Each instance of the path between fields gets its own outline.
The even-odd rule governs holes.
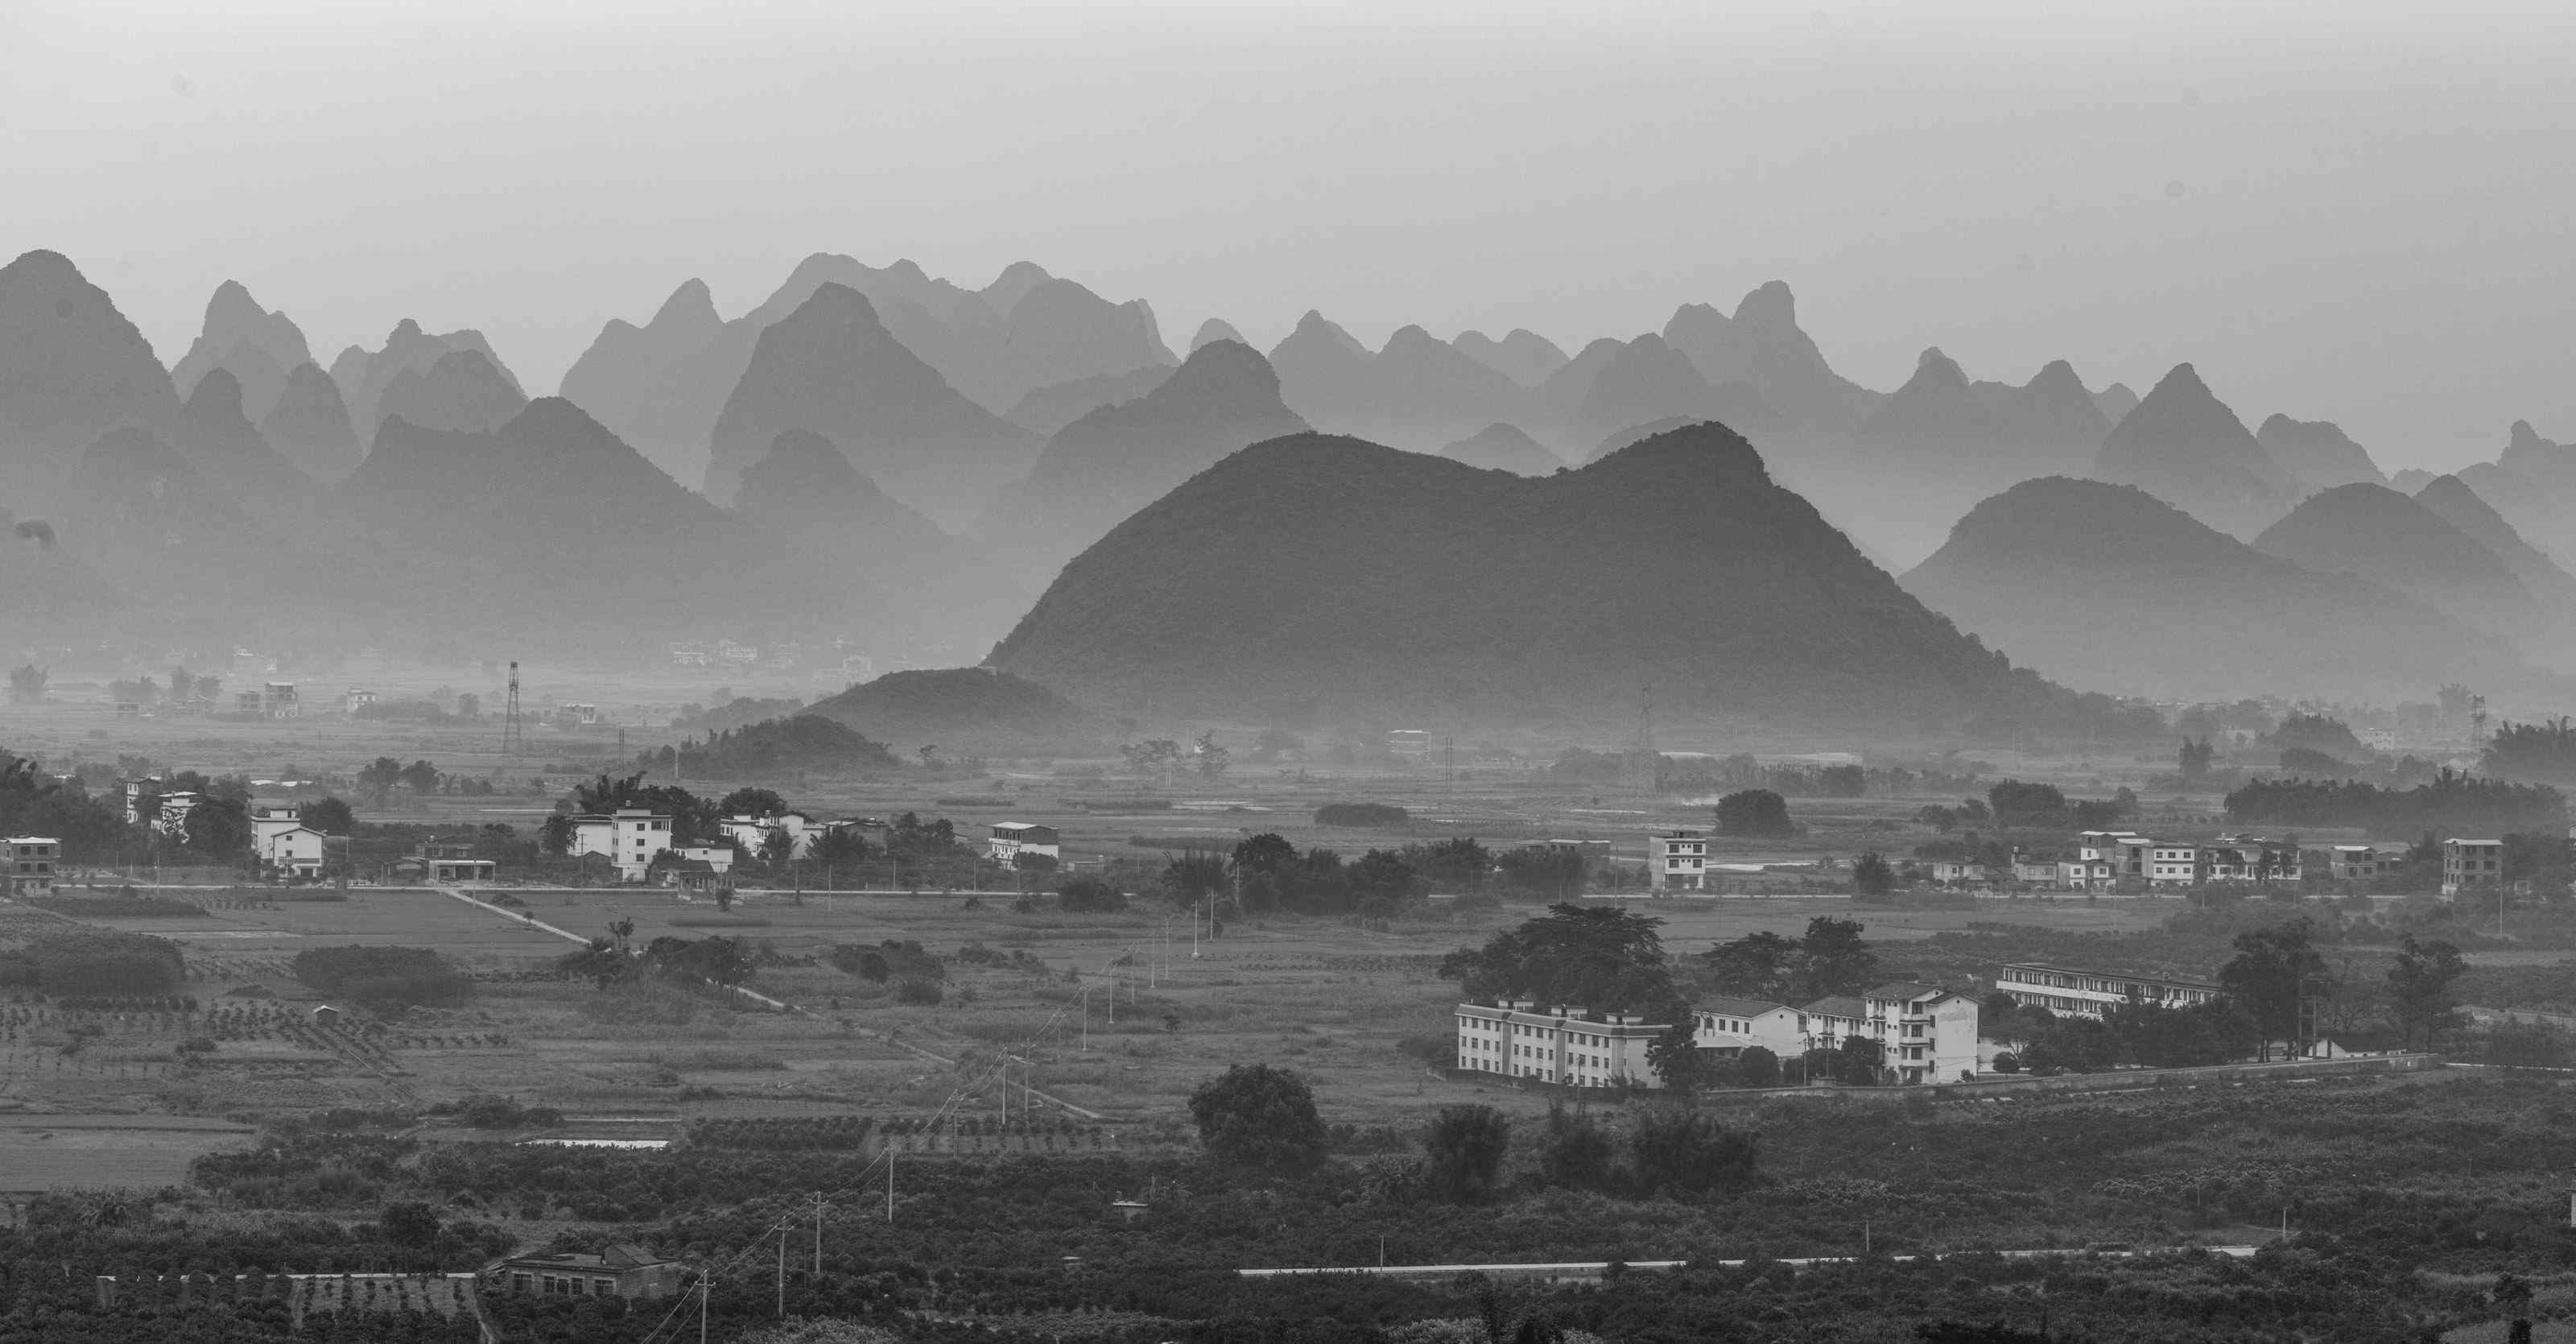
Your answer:
[[[1467,1273],[1492,1273],[1551,1278],[1599,1278],[1613,1261],[1384,1266],[1329,1266],[1237,1269],[1240,1277],[1260,1278],[1348,1274],[1405,1278],[1444,1277]],[[2194,1250],[2241,1259],[2253,1257],[2259,1247],[2248,1245],[2130,1249],[2040,1248],[1989,1252],[1975,1251],[1892,1255],[1883,1258],[1891,1262],[1940,1261],[1951,1256],[1989,1254],[2009,1259],[2094,1255],[2110,1258],[2136,1258]],[[1763,1261],[1758,1259],[1619,1261],[1628,1270],[1666,1270],[1707,1263],[1726,1268],[1741,1268],[1752,1263],[1776,1263],[1799,1269],[1821,1266],[1864,1263],[1868,1256],[1820,1256]]]
[[[592,939],[474,897],[463,890],[447,888],[431,888],[464,903],[567,940],[586,948],[592,945]],[[888,1044],[953,1068],[958,1067],[957,1060],[882,1032],[860,1027],[862,1034],[874,1036]],[[1040,1090],[1024,1087],[1024,1096],[1039,1098],[1067,1112],[1095,1122],[1105,1122],[1107,1117]],[[738,986],[721,986],[781,1012],[817,1017],[811,1010]]]

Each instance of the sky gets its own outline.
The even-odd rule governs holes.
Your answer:
[[[321,361],[412,316],[432,330],[479,327],[532,389],[551,388],[609,317],[643,321],[681,280],[705,278],[728,317],[753,306],[811,251],[917,263],[974,288],[1024,258],[1118,300],[1148,299],[1177,350],[1204,317],[1223,316],[1265,348],[1314,308],[1373,344],[1409,322],[1441,335],[1529,327],[1565,346],[1660,328],[1680,302],[1734,303],[1766,279],[1792,285],[1803,324],[1847,377],[1889,390],[1936,344],[1977,377],[2022,382],[2050,358],[2139,391],[2186,359],[2251,426],[2275,411],[2340,422],[2387,467],[2450,468],[2493,456],[2515,418],[2576,441],[2576,5],[2348,5],[1710,4],[746,4],[0,0],[0,255],[47,247],[70,255],[175,363],[217,282],[232,277],[303,325]]]

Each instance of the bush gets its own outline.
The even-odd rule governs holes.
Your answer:
[[[471,995],[472,985],[442,954],[423,948],[345,946],[311,949],[297,954],[291,965],[299,979],[326,994],[343,997],[379,1012],[394,1012],[417,1006],[451,1007],[463,1004]]]
[[[1481,1202],[1495,1193],[1499,1172],[1508,1149],[1509,1121],[1491,1107],[1482,1105],[1454,1105],[1441,1108],[1425,1135],[1425,1175],[1431,1189],[1440,1197],[1459,1202]]]
[[[1331,803],[1318,808],[1313,815],[1316,825],[1367,828],[1381,828],[1407,825],[1411,819],[1408,810],[1400,806],[1376,803]]]
[[[2003,1074],[2019,1074],[2023,1068],[2019,1055],[2009,1051],[1997,1052],[1992,1063],[1992,1071]]]
[[[938,1006],[945,1000],[942,986],[935,981],[907,978],[896,985],[894,996],[899,1003],[916,1006]]]
[[[1189,1097],[1189,1109],[1204,1146],[1212,1157],[1231,1164],[1282,1170],[1307,1170],[1322,1160],[1330,1137],[1317,1112],[1310,1086],[1295,1071],[1257,1064],[1232,1066],[1226,1073],[1201,1084]]]
[[[1059,906],[1063,911],[1109,913],[1126,909],[1127,897],[1116,888],[1097,879],[1077,878],[1066,882],[1058,888]]]
[[[1632,1173],[1642,1193],[1674,1192],[1699,1193],[1744,1187],[1755,1179],[1758,1154],[1758,1135],[1730,1131],[1700,1112],[1677,1108],[1642,1111],[1635,1119],[1630,1135]]]
[[[39,937],[22,949],[0,954],[0,988],[30,989],[52,997],[80,996],[97,997],[175,996],[185,989],[186,967],[178,944],[151,936],[101,930],[83,930]]]
[[[1748,789],[1729,794],[1720,799],[1715,808],[1715,828],[1722,835],[1757,837],[1777,837],[1794,835],[1798,830],[1790,817],[1785,800],[1780,794],[1767,789]]]

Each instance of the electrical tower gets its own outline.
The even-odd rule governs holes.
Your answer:
[[[505,755],[515,756],[523,755],[526,747],[522,714],[519,666],[514,659],[509,665],[504,734],[502,749]]]
[[[2471,696],[2469,701],[2472,732],[2471,750],[2482,751],[2487,744],[2486,726],[2489,718],[2486,697],[2481,694]]]
[[[1655,745],[1652,722],[1653,698],[1653,684],[1645,683],[1641,687],[1636,731],[1629,750],[1629,783],[1634,792],[1650,794],[1654,791],[1659,771],[1659,760]]]

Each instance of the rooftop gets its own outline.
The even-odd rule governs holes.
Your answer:
[[[1805,1005],[1800,1011],[1811,1016],[1823,1016],[1847,1018],[1857,1020],[1866,1017],[1866,1008],[1859,998],[1848,996],[1828,996]]]
[[[1929,996],[1945,995],[1951,992],[1938,987],[1914,982],[1892,982],[1869,989],[1864,997],[1871,999],[1901,1001],[1909,1001]]]
[[[1716,996],[1701,1000],[1697,1006],[1699,1011],[1722,1014],[1730,1016],[1756,1017],[1768,1012],[1786,1010],[1786,1005],[1767,1001],[1727,996]]]
[[[2173,986],[2184,986],[2213,990],[2220,988],[2216,984],[2183,977],[2162,974],[2073,967],[2049,963],[2024,962],[2003,964],[2003,969],[2035,970],[2060,974],[2132,981]]]

